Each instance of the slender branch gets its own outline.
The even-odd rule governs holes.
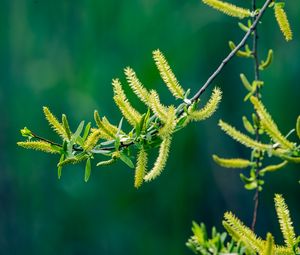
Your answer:
[[[256,81],[260,80],[259,62],[258,53],[258,41],[259,37],[258,34],[258,28],[256,27],[253,32],[253,37],[252,54],[254,58],[254,77]],[[259,204],[259,185],[256,189],[253,199],[254,203],[253,216],[252,220],[251,229],[254,231],[257,219],[258,210]],[[256,159],[256,167],[255,171],[257,182],[259,179],[259,170],[260,172],[259,165],[261,160],[260,159],[260,152],[259,155]],[[260,140],[259,127],[256,127],[255,131],[255,135],[256,135],[255,139],[258,143]],[[252,11],[256,11],[256,0],[252,0]],[[257,85],[255,95],[258,99],[260,95],[260,89]],[[259,117],[256,111],[255,112],[257,119],[259,119]]]
[[[52,145],[59,146],[57,147],[61,147],[63,146],[59,144],[51,141],[42,137],[39,136],[34,133],[31,132],[31,134],[33,137],[48,143]]]
[[[257,16],[256,16],[252,25],[247,32],[235,49],[232,50],[229,54],[222,62],[216,70],[208,79],[206,82],[191,99],[192,103],[193,102],[199,99],[199,98],[204,92],[207,88],[215,79],[219,74],[225,66],[235,55],[246,43],[246,42],[256,28],[260,20],[267,8],[273,0],[267,0],[259,12]]]
[[[193,97],[189,100],[187,100],[186,105],[189,106],[194,102],[198,100],[199,98],[205,91],[208,87],[220,73],[224,67],[236,54],[246,43],[246,42],[253,32],[257,26],[260,20],[268,7],[272,1],[273,0],[266,0],[266,1],[261,9],[258,13],[254,18],[254,22],[253,23],[245,35],[235,49],[232,50],[215,71],[208,79],[205,83]],[[124,148],[129,147],[129,146],[134,144],[134,142],[132,141],[128,143],[122,143],[120,144],[120,148]],[[115,149],[115,147],[113,146],[110,146],[106,147],[101,147],[101,151],[102,150],[110,151]],[[184,112],[181,108],[180,110],[178,110],[177,114],[178,118]],[[75,146],[72,147],[76,151],[83,151],[83,149]],[[157,132],[152,134],[153,136],[157,135]],[[48,140],[38,137],[44,141]],[[53,144],[55,144],[49,141],[48,141],[49,143]]]

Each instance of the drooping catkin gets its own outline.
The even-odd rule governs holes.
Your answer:
[[[142,148],[138,153],[137,157],[137,161],[135,171],[135,178],[134,185],[137,189],[138,188],[142,185],[144,178],[146,172],[148,159],[148,155],[144,148]]]
[[[145,181],[150,181],[154,179],[158,176],[160,175],[166,164],[168,158],[170,147],[171,141],[171,137],[166,137],[162,142],[159,149],[159,154],[154,164],[154,166],[148,173],[144,178]]]
[[[280,29],[284,36],[286,40],[287,41],[288,41],[292,40],[293,36],[293,34],[287,17],[286,13],[281,5],[282,4],[275,4],[274,7],[274,11],[275,17],[280,28]]]

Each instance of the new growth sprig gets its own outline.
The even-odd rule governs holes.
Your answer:
[[[147,112],[141,113],[130,103],[119,79],[113,79],[112,83],[114,94],[114,100],[122,115],[121,119],[118,126],[113,125],[105,116],[101,118],[97,110],[93,113],[96,127],[91,128],[91,122],[85,126],[84,121],[80,123],[76,131],[73,133],[70,128],[66,115],[62,114],[62,120],[60,121],[55,117],[47,107],[43,108],[45,117],[54,131],[59,135],[62,140],[61,144],[53,142],[36,135],[27,128],[21,129],[21,134],[29,140],[17,144],[23,148],[39,150],[48,153],[53,153],[60,154],[60,159],[58,165],[58,176],[60,179],[62,168],[66,165],[71,164],[75,164],[85,161],[86,163],[84,180],[88,182],[91,172],[91,160],[96,158],[96,154],[107,159],[97,162],[97,166],[104,166],[112,164],[120,160],[132,168],[135,168],[135,177],[134,186],[138,188],[145,181],[150,181],[159,176],[165,167],[169,154],[173,134],[183,128],[191,121],[199,121],[204,120],[211,116],[216,110],[221,100],[221,90],[216,87],[213,91],[210,100],[200,109],[198,109],[200,99],[187,100],[188,93],[182,88],[163,54],[157,49],[153,54],[154,61],[164,82],[171,93],[175,98],[183,101],[176,107],[173,105],[166,106],[162,104],[158,92],[154,90],[148,91],[143,85],[132,68],[128,67],[124,70],[127,82],[134,93],[148,108]],[[153,167],[148,169],[148,155],[151,149],[158,147],[158,156],[154,163]],[[127,133],[123,128],[123,118],[131,125],[132,129]],[[132,163],[135,154],[137,155],[136,164]]]
[[[299,246],[300,240],[300,236],[296,236],[288,208],[282,195],[276,194],[274,199],[276,212],[277,214],[278,220],[285,244],[276,244],[273,236],[271,233],[267,233],[265,240],[259,237],[248,227],[231,212],[226,212],[224,215],[223,225],[227,232],[219,233],[214,227],[212,230],[212,237],[209,238],[204,224],[199,225],[194,222],[192,228],[193,236],[189,238],[188,242],[186,244],[195,254],[208,255],[212,254],[216,255],[231,254],[236,254],[240,255],[244,254],[253,255],[257,254],[262,255],[294,255],[299,254],[300,250]]]
[[[162,53],[158,50],[153,52],[154,60],[163,80],[174,97],[183,101],[177,107],[173,105],[165,106],[161,103],[158,93],[153,90],[149,91],[144,87],[131,67],[124,69],[127,82],[136,95],[148,108],[147,113],[141,113],[131,105],[126,96],[121,83],[119,79],[113,79],[114,99],[123,116],[118,126],[112,125],[104,115],[101,119],[97,111],[94,116],[98,128],[91,128],[91,122],[85,126],[82,121],[73,135],[69,129],[65,115],[60,123],[50,111],[46,111],[45,115],[50,124],[62,139],[62,143],[58,144],[36,135],[26,128],[20,132],[29,140],[17,144],[25,148],[41,150],[47,153],[51,147],[51,152],[61,154],[58,166],[58,176],[61,176],[62,167],[68,164],[75,164],[86,160],[86,169],[85,180],[87,181],[90,175],[91,167],[90,161],[97,155],[109,158],[99,162],[96,166],[104,166],[112,164],[119,160],[131,167],[136,169],[135,178],[135,186],[139,187],[144,180],[149,181],[157,177],[162,171],[165,166],[168,156],[173,133],[183,128],[191,121],[200,121],[210,117],[217,108],[221,98],[221,90],[215,88],[209,101],[202,109],[197,109],[200,97],[228,63],[245,44],[247,40],[251,35],[272,0],[267,0],[261,9],[255,12],[254,20],[239,44],[232,50],[194,96],[188,99],[189,91],[182,88]],[[152,169],[147,171],[148,167],[143,163],[147,162],[149,150],[159,146],[159,154]],[[133,127],[127,134],[122,128],[123,118]],[[231,12],[242,10],[228,5],[222,5],[217,0],[219,8],[231,8]],[[137,154],[136,167],[132,160],[134,147]],[[35,142],[43,142],[49,147],[36,146]],[[23,134],[27,130],[32,135]],[[245,16],[254,15],[250,13]]]

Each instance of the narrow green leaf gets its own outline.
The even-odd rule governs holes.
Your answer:
[[[86,125],[83,136],[82,138],[84,142],[87,138],[88,137],[91,126],[91,122],[90,122]]]
[[[296,128],[296,132],[300,140],[300,114],[297,119]]]
[[[61,177],[62,171],[62,166],[59,164],[64,161],[65,156],[66,155],[62,154],[59,161],[58,166],[58,179],[62,178]]]
[[[85,173],[84,179],[86,183],[88,180],[89,180],[91,172],[91,161],[89,157],[86,162]]]
[[[120,152],[120,159],[127,165],[131,168],[134,168],[134,165],[132,161],[124,152]]]
[[[62,114],[62,121],[63,127],[67,135],[68,140],[72,139],[71,138],[71,132],[67,118],[65,114]]]
[[[76,131],[72,136],[71,140],[73,141],[71,142],[75,142],[78,137],[81,133],[83,129],[84,125],[84,121],[81,121]]]

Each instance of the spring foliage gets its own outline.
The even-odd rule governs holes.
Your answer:
[[[58,176],[61,176],[62,167],[69,164],[75,164],[85,161],[86,163],[84,180],[87,182],[91,174],[91,161],[97,154],[108,158],[97,163],[97,166],[103,166],[110,165],[120,160],[130,167],[135,169],[135,176],[134,185],[137,189],[145,181],[151,181],[161,174],[166,165],[169,154],[173,134],[184,127],[191,121],[200,121],[209,118],[216,110],[221,100],[221,90],[216,87],[213,91],[210,100],[200,109],[198,109],[199,101],[195,101],[187,100],[187,94],[178,81],[162,52],[156,49],[153,53],[153,57],[158,70],[166,86],[175,98],[183,101],[176,107],[173,105],[165,106],[161,102],[158,92],[154,90],[148,91],[141,82],[132,68],[128,67],[124,69],[125,76],[128,84],[134,93],[148,108],[147,112],[141,113],[130,103],[124,90],[120,79],[113,79],[112,83],[114,94],[114,100],[122,115],[122,118],[117,126],[110,123],[106,116],[100,117],[98,111],[94,111],[94,116],[96,127],[91,128],[91,122],[86,125],[82,121],[74,133],[71,130],[66,115],[63,114],[61,123],[47,107],[43,107],[45,116],[53,130],[61,137],[62,143],[58,144],[40,137],[36,135],[26,128],[21,130],[21,134],[29,140],[20,143],[19,141],[18,145],[28,149],[34,149],[49,153],[53,153],[60,154],[60,159],[58,165]],[[159,147],[157,157],[152,168],[147,169],[148,155],[151,149]],[[127,133],[122,129],[123,125],[123,118],[131,125],[132,129]],[[137,156],[136,164],[133,163],[134,151]]]
[[[224,215],[223,225],[228,233],[226,233],[218,233],[214,227],[212,231],[212,238],[209,238],[204,224],[199,225],[194,222],[192,228],[193,236],[188,240],[187,245],[195,254],[209,255],[210,254],[218,255],[225,254],[245,254],[274,255],[292,255],[299,254],[299,243],[300,237],[295,234],[288,208],[282,196],[282,195],[275,194],[274,202],[281,231],[284,239],[285,245],[277,245],[272,234],[268,232],[265,240],[259,237],[231,212],[226,212]],[[232,238],[229,241],[227,234]]]

